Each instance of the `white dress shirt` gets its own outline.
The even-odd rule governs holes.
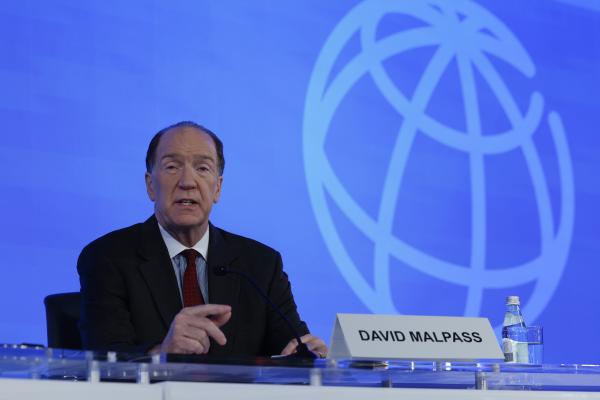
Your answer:
[[[186,258],[179,253],[189,248],[178,241],[158,223],[162,238],[167,248],[174,270],[177,279],[181,302],[183,305],[182,294],[182,283],[187,264]],[[207,268],[206,262],[208,250],[209,236],[209,228],[199,241],[191,248],[197,251],[203,257],[198,257],[196,260],[197,276],[200,289],[205,303],[209,304],[208,293]]]

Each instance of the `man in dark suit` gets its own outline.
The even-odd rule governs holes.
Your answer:
[[[149,144],[146,160],[146,184],[149,197],[155,204],[155,214],[146,221],[108,234],[94,241],[84,248],[78,260],[82,299],[81,334],[85,348],[137,352],[156,352],[228,355],[258,355],[289,354],[295,351],[297,345],[293,334],[282,319],[266,305],[249,283],[236,274],[217,276],[213,268],[223,266],[237,269],[251,276],[288,318],[310,350],[323,357],[328,349],[322,340],[309,334],[308,328],[298,315],[287,276],[283,271],[281,257],[278,252],[256,241],[226,232],[208,223],[213,204],[219,200],[223,181],[224,160],[222,143],[213,132],[192,122],[182,122],[166,128],[157,133]]]

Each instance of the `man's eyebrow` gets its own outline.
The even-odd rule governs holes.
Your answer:
[[[193,157],[194,161],[200,160],[203,161],[208,161],[215,162],[215,158],[210,155],[194,155]],[[180,160],[184,158],[185,157],[180,154],[174,153],[168,153],[170,154],[166,154],[161,157],[161,160],[167,159],[171,159]]]
[[[161,160],[168,159],[166,158],[180,159],[182,158],[181,155],[175,153],[172,153],[164,155],[161,158]]]
[[[215,160],[212,156],[208,155],[196,155],[192,157],[195,159],[193,160],[200,160],[204,161],[206,160],[210,161],[215,162]]]

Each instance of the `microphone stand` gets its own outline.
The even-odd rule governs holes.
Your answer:
[[[305,343],[302,342],[298,333],[289,320],[271,300],[261,287],[256,282],[250,275],[240,270],[234,268],[222,266],[217,266],[213,268],[215,275],[223,276],[229,273],[233,273],[242,277],[253,286],[260,295],[270,306],[285,322],[297,341],[298,345],[295,352],[287,356],[278,357],[278,359],[316,359],[317,355],[309,350]]]

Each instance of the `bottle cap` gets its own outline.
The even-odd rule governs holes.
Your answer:
[[[519,296],[507,296],[506,300],[506,304],[509,305],[520,305],[520,300]]]

